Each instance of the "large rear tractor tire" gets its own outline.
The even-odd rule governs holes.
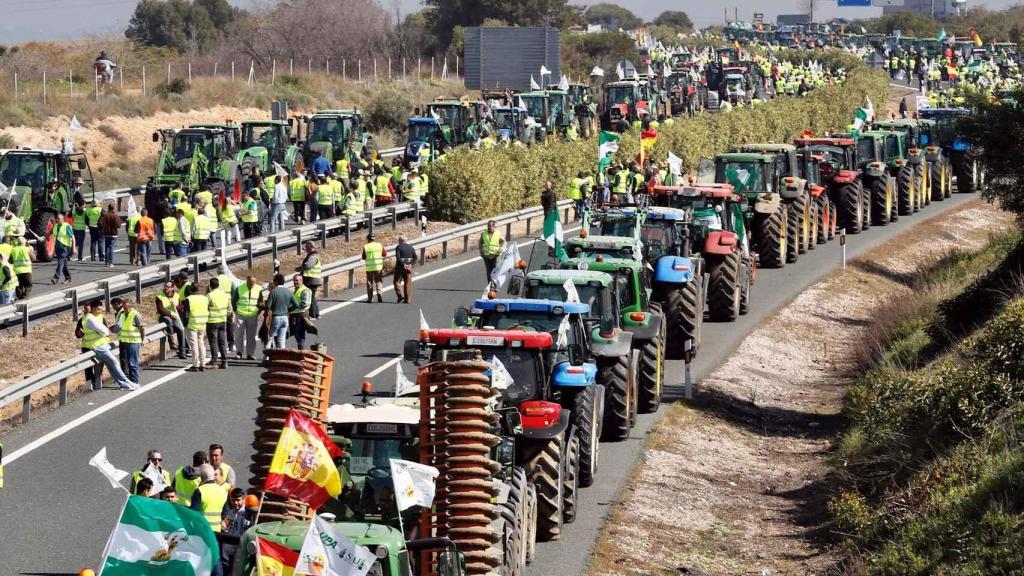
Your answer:
[[[816,200],[817,208],[817,233],[816,242],[819,244],[826,244],[830,238],[829,231],[831,224],[831,218],[830,203],[826,197],[823,195]]]
[[[564,507],[565,468],[563,460],[565,453],[563,436],[557,436],[546,441],[537,441],[525,447],[525,459],[529,480],[533,482],[537,491],[537,541],[554,541],[560,538],[563,521]]]
[[[664,377],[664,345],[666,330],[663,315],[657,337],[642,342],[638,349],[640,366],[638,377],[638,392],[637,396],[638,412],[646,414],[656,412],[660,406],[662,394]]]
[[[37,244],[35,252],[37,262],[49,262],[53,260],[55,251],[55,242],[49,242],[53,228],[56,224],[56,216],[53,212],[45,211],[36,211],[29,220],[28,228],[43,238],[42,242]]]
[[[905,165],[899,169],[897,177],[897,211],[900,216],[913,214],[914,209],[914,203],[913,199],[914,189],[914,171],[909,165]]]
[[[718,260],[712,264],[710,285],[708,295],[708,306],[711,319],[718,321],[735,321],[740,313],[742,295],[741,284],[741,258],[739,252],[735,251]]]
[[[797,201],[793,204],[788,206],[787,217],[788,221],[786,239],[786,263],[794,263],[798,260],[800,252],[802,229],[803,206]]]
[[[839,227],[845,228],[847,233],[852,234],[857,234],[862,230],[864,217],[863,206],[858,188],[854,182],[850,182],[841,185],[839,189],[837,202],[839,212],[838,217],[839,223]]]
[[[606,396],[604,418],[602,429],[602,439],[610,441],[622,441],[628,439],[631,427],[631,412],[634,401],[632,397],[632,377],[629,373],[632,367],[631,354],[615,358],[598,359],[598,382],[604,385]]]
[[[975,192],[976,188],[975,185],[973,164],[966,159],[962,159],[958,164],[957,176],[957,190],[959,193],[968,194]]]
[[[758,213],[755,217],[755,237],[757,241],[757,250],[760,257],[761,266],[767,268],[783,268],[787,260],[788,213],[786,205],[780,205],[777,210],[769,214]]]
[[[600,423],[597,409],[598,403],[595,395],[597,388],[590,386],[575,396],[573,412],[575,420],[575,429],[580,441],[579,445],[580,459],[579,485],[584,488],[593,484],[598,468],[599,455]]]
[[[914,188],[914,211],[916,212],[924,208],[925,179],[924,174],[925,169],[924,162],[913,166]]]
[[[513,469],[509,484],[510,488],[508,497],[501,510],[501,515],[511,532],[503,552],[504,560],[504,565],[509,574],[521,574],[525,569],[527,562],[527,539],[529,535],[529,515],[527,493],[529,486],[525,470],[518,466]]]
[[[817,244],[819,229],[819,217],[818,215],[819,205],[816,199],[812,199],[808,204],[808,217],[809,221],[808,234],[806,241],[806,250],[814,250]]]
[[[663,303],[667,334],[665,352],[666,358],[678,360],[683,358],[684,350],[684,345],[687,340],[692,340],[694,355],[700,346],[704,307],[701,291],[695,279],[691,280],[678,289],[669,290],[665,295]]]
[[[864,187],[863,181],[858,179],[857,182],[857,186],[862,205],[862,231],[868,230],[872,226],[871,215],[871,199],[869,190]]]
[[[884,176],[872,179],[869,189],[869,194],[871,201],[871,218],[875,225],[884,226],[889,224],[890,212],[891,207],[889,203],[888,177]]]
[[[575,521],[576,517],[578,490],[578,477],[580,469],[580,438],[576,434],[569,438],[564,461],[565,469],[563,473],[563,523],[567,524]]]

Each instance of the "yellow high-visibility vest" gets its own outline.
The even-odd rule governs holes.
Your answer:
[[[206,327],[209,317],[209,299],[203,295],[191,295],[186,298],[189,308],[188,330],[193,331],[204,331]]]

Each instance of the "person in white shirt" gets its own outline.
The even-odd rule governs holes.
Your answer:
[[[87,314],[83,316],[76,331],[76,335],[82,339],[82,348],[91,350],[99,361],[108,369],[113,379],[122,390],[134,390],[138,389],[138,384],[130,381],[122,370],[118,359],[111,350],[110,338],[111,332],[105,323],[103,304],[101,300],[95,300],[87,308]]]
[[[273,195],[271,200],[270,223],[271,233],[278,231],[284,230],[285,224],[286,211],[285,207],[289,197],[289,178],[286,176],[283,177],[279,176],[278,181],[274,186]]]

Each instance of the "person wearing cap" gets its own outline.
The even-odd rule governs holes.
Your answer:
[[[71,273],[68,265],[72,255],[76,247],[76,233],[71,225],[67,223],[65,213],[58,213],[57,220],[52,232],[55,239],[54,244],[54,258],[57,263],[51,283],[55,284],[63,278],[63,283],[67,284],[71,283]]]
[[[221,532],[223,527],[222,520],[222,514],[228,502],[229,488],[218,483],[216,470],[207,462],[198,467],[200,483],[191,496],[191,509],[200,512],[205,518],[214,532]]]
[[[80,176],[73,178],[72,185],[72,194],[71,192],[72,203],[76,205],[85,205],[85,200],[81,190],[84,185],[84,179]]]
[[[383,302],[382,293],[382,275],[384,264],[384,260],[387,255],[386,250],[381,243],[377,242],[373,233],[367,234],[367,243],[364,245],[361,258],[366,261],[365,267],[366,275],[367,302],[372,304],[374,292],[376,293],[377,303]]]

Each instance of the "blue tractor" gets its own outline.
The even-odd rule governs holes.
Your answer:
[[[411,117],[408,121],[408,130],[407,143],[405,149],[405,161],[406,165],[415,164],[426,164],[434,160],[451,146],[451,129],[440,122],[437,118],[429,117]]]
[[[971,112],[964,108],[924,108],[918,111],[920,118],[935,121],[938,143],[948,161],[952,174],[956,179],[957,190],[961,193],[972,193],[984,184],[984,171],[977,155],[973,153],[968,141],[958,132],[957,125],[959,118],[967,115]]]

